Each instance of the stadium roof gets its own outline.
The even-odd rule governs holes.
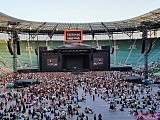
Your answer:
[[[101,22],[83,23],[64,23],[46,22],[40,22],[28,21],[19,19],[12,17],[0,12],[0,32],[5,32],[3,31],[10,32],[13,28],[19,31],[19,33],[31,33],[36,34],[34,33],[41,34],[46,34],[52,37],[55,34],[64,34],[64,30],[67,29],[82,29],[84,34],[99,34],[108,33],[106,34],[117,32],[132,31],[132,32],[141,30],[142,26],[142,23],[146,23],[145,24],[148,28],[149,29],[156,29],[160,28],[160,8],[155,10],[140,16],[125,20],[109,22]]]

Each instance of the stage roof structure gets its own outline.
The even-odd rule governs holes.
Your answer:
[[[143,26],[141,23],[144,22],[146,22],[148,27],[148,29],[159,29],[160,27],[160,8],[155,10],[140,16],[125,20],[109,22],[102,22],[82,23],[66,23],[46,22],[42,22],[28,21],[12,17],[0,12],[0,32],[11,32],[11,31],[13,28],[17,30],[19,33],[20,34],[31,33],[29,34],[47,35],[51,37],[54,35],[57,35],[64,34],[64,30],[67,29],[79,29],[83,30],[83,34],[87,34],[91,35],[95,34],[95,35],[115,33],[118,32],[131,32],[140,31]]]
[[[55,47],[58,49],[97,49],[95,47],[90,45],[79,43],[73,43],[71,44],[66,44],[61,46]]]

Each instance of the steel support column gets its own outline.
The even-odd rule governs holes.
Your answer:
[[[142,47],[145,47],[144,50],[144,78],[145,80],[148,79],[148,51],[147,53],[148,49],[147,51],[146,46],[146,45]],[[147,23],[142,23],[142,41],[143,39],[146,43],[147,37],[147,32],[148,34],[147,27],[148,26],[150,25]]]
[[[15,81],[17,77],[17,41],[18,37],[17,32],[14,28],[12,31],[13,48],[13,75]]]

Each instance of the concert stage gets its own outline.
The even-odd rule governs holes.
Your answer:
[[[80,43],[71,43],[73,44],[68,44],[55,48],[52,50],[42,50],[40,47],[39,52],[39,61],[40,71],[81,71],[93,71],[110,70],[110,47],[108,46],[102,46],[101,49],[96,49],[95,47],[87,45]]]

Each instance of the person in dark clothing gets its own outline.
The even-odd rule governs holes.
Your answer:
[[[41,111],[41,119],[43,120],[43,113]]]
[[[101,112],[98,116],[98,120],[102,120],[102,117]]]
[[[13,120],[16,120],[16,116],[14,112],[13,116]]]
[[[33,109],[32,115],[32,119],[35,115],[35,109]]]
[[[93,101],[95,101],[95,95],[93,95]]]
[[[94,120],[96,120],[96,114],[94,114]]]

